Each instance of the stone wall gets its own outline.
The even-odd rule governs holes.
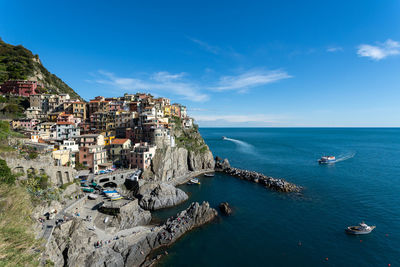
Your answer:
[[[6,160],[7,164],[14,173],[22,173],[21,179],[27,178],[29,173],[44,174],[48,174],[50,182],[54,185],[59,186],[73,181],[76,175],[76,170],[71,167],[58,166],[54,166],[54,161],[50,155],[40,155],[35,159],[26,159],[23,157],[15,156],[17,155],[9,156],[8,155],[3,158]]]

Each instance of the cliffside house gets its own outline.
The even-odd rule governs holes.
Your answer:
[[[57,122],[56,127],[56,132],[54,136],[52,137],[58,140],[65,140],[73,138],[80,135],[80,130],[78,127],[77,128],[73,122]]]
[[[131,146],[131,141],[132,140],[124,138],[126,139],[113,139],[109,147],[109,157],[115,166],[121,167],[122,166],[128,166],[129,164],[127,157],[128,152],[130,152]]]
[[[107,165],[107,153],[103,146],[101,145],[93,145],[91,146],[83,146],[79,148],[79,162],[83,165],[89,168],[90,171],[94,173],[98,173],[102,168],[103,167]]]
[[[0,85],[0,89],[3,94],[7,94],[19,96],[29,97],[30,95],[34,95],[38,93],[37,90],[39,85],[40,88],[42,86],[37,83],[37,81],[17,80],[9,80]]]
[[[86,135],[82,135],[78,136],[75,138],[80,147],[87,147],[96,145],[103,146],[105,145],[104,136],[100,134],[84,134]]]
[[[156,146],[154,145],[150,145],[147,143],[137,143],[133,146],[133,150],[128,153],[127,158],[131,168],[138,168],[143,170],[147,170],[151,165],[151,161],[154,156],[156,152]]]

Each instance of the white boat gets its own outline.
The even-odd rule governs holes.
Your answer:
[[[345,229],[346,233],[351,234],[357,235],[362,234],[368,234],[372,232],[376,227],[377,226],[369,226],[363,222],[356,226],[350,226]]]
[[[334,163],[336,160],[335,156],[324,156],[322,157],[317,161],[321,164],[325,164]]]
[[[205,173],[204,176],[207,177],[213,177],[216,175],[213,173]]]
[[[190,179],[188,183],[189,184],[200,184],[200,181],[196,178],[192,178],[194,179]]]

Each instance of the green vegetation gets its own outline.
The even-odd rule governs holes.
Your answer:
[[[15,119],[25,117],[24,111],[30,106],[29,99],[25,97],[7,96],[0,96],[0,114],[2,118]]]
[[[49,177],[45,174],[37,174],[33,172],[28,174],[28,179],[20,182],[24,186],[31,197],[32,202],[36,204],[44,201],[59,200],[60,196],[59,188],[51,187],[49,181]]]
[[[0,184],[14,185],[16,180],[16,176],[13,174],[12,173],[10,169],[7,165],[6,161],[2,159],[0,159]]]
[[[0,121],[0,141],[4,141],[5,140],[9,137],[22,137],[24,136],[20,134],[11,130],[10,127],[9,122],[5,121]]]
[[[36,152],[30,152],[28,155],[30,159],[36,159],[38,157],[38,153]]]
[[[194,127],[190,129],[182,129],[181,123],[178,124],[180,125],[178,128],[176,123],[174,131],[180,133],[180,135],[175,135],[175,141],[177,146],[185,148],[189,151],[204,153],[208,151],[208,148],[198,131],[197,128]],[[179,122],[180,120],[181,119],[177,118],[179,120],[175,120]]]
[[[6,121],[0,121],[0,152],[10,152],[15,150],[14,148],[9,146],[7,142],[7,138],[10,137],[23,137],[23,135],[18,133],[11,130],[8,122]]]
[[[4,160],[0,160],[0,241],[0,266],[39,266],[39,260],[38,262],[39,253],[34,252],[34,248],[39,248],[39,240],[36,240],[32,231],[33,225],[33,221],[30,215],[33,209],[31,198],[25,188],[15,183],[15,177]]]
[[[43,76],[43,80],[39,80],[39,82],[43,83],[45,88],[43,91],[51,94],[62,93],[68,93],[72,97],[80,97],[76,92],[55,75],[50,73],[39,61],[39,56],[34,54],[29,50],[20,45],[15,46],[4,42],[0,38],[0,84],[10,79],[27,79],[33,77],[40,72]]]

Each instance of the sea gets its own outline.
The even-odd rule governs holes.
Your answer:
[[[400,129],[396,128],[200,128],[201,134],[215,156],[229,159],[231,166],[261,172],[269,176],[283,178],[305,188],[301,194],[289,194],[274,192],[256,184],[219,173],[212,178],[199,176],[201,185],[183,185],[179,187],[190,195],[189,200],[175,207],[158,211],[153,214],[154,218],[161,221],[188,207],[192,201],[208,201],[212,207],[217,208],[219,203],[226,201],[234,208],[233,216],[226,217],[221,215],[213,222],[187,233],[173,245],[167,248],[168,255],[162,257],[159,266],[400,266]],[[376,229],[369,235],[356,236],[346,234],[344,230],[347,226],[356,225],[364,220],[368,225],[376,225]],[[322,155],[334,155],[338,160],[335,164],[319,165],[317,161]],[[223,135],[229,139],[223,140]]]

